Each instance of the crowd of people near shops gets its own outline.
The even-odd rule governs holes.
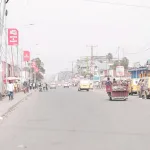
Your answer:
[[[14,94],[20,92],[28,93],[29,91],[39,89],[37,88],[42,88],[44,90],[48,90],[48,84],[46,83],[40,83],[39,81],[39,83],[27,81],[24,81],[23,84],[19,84],[21,83],[17,81],[9,81],[7,84],[6,94],[9,98],[9,100],[13,100],[14,98]]]
[[[40,83],[33,82],[29,82],[25,81],[23,84],[23,87],[24,93],[29,92],[29,90],[35,90],[41,88],[43,89],[41,90],[48,90],[48,84],[47,83],[43,83],[39,82]]]

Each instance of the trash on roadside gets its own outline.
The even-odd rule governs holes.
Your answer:
[[[19,145],[16,147],[21,148],[23,148],[24,149],[28,147],[24,145]]]
[[[3,117],[0,117],[0,120],[3,120]]]

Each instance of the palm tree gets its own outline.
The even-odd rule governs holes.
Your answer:
[[[9,1],[10,0],[6,0],[5,3],[7,4]]]

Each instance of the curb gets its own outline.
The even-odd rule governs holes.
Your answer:
[[[25,100],[30,96],[33,94],[31,93],[30,93],[26,95],[17,102],[17,103],[12,106],[3,114],[0,116],[3,118],[7,117],[9,113],[13,111],[16,107],[17,106]]]

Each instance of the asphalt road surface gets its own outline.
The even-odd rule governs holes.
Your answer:
[[[150,150],[150,100],[140,100],[135,96],[130,97],[128,101],[108,101],[107,95],[104,91],[98,92],[79,92],[75,89],[68,89],[58,88],[58,89],[47,92],[38,93],[34,94],[31,98],[26,101],[22,103],[11,113],[8,116],[0,125],[0,150],[16,150],[20,149],[37,150]]]

